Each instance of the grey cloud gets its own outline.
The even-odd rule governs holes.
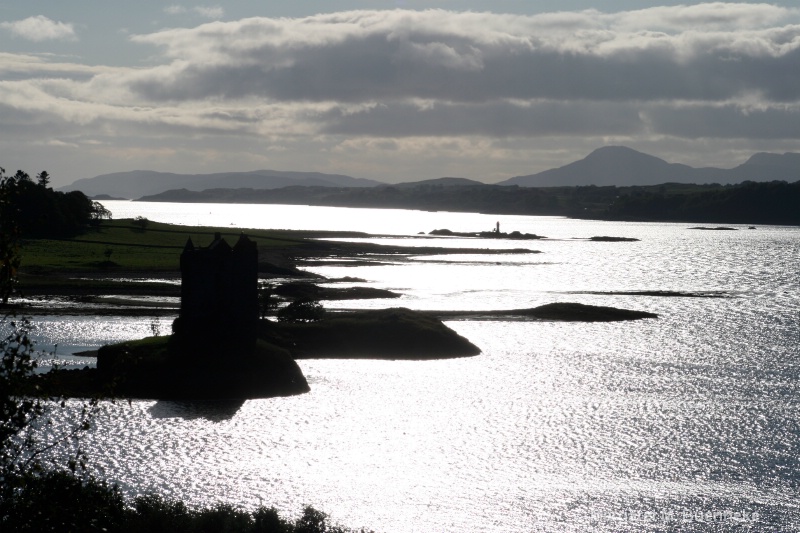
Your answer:
[[[193,8],[196,13],[203,17],[210,19],[216,19],[221,18],[224,14],[224,9],[219,6],[197,6]]]
[[[0,52],[0,86],[16,81],[30,81],[38,79],[45,80],[71,80],[79,82],[88,82],[98,75],[115,71],[106,67],[85,65],[72,62],[59,62],[57,57],[46,54],[16,54]]]
[[[788,109],[775,108],[746,110],[735,106],[676,108],[661,107],[650,110],[645,115],[659,133],[686,138],[751,139],[777,140],[782,139],[793,139],[800,140],[800,106]]]
[[[655,7],[613,15],[600,15],[605,18],[607,24],[616,28],[640,28],[644,26],[653,29],[661,29],[669,31],[678,31],[695,27],[700,27],[706,30],[744,30],[778,24],[792,15],[796,15],[796,11],[767,4],[730,3],[722,2],[709,2],[692,5],[686,5]]]
[[[191,8],[192,12],[202,17],[210,19],[216,19],[221,18],[224,14],[224,9],[219,6],[196,6]],[[180,15],[188,13],[190,9],[180,5],[171,5],[163,8],[163,12],[170,15]]]
[[[750,109],[735,105],[660,103],[639,104],[580,101],[570,102],[545,101],[527,105],[510,102],[495,102],[484,104],[442,104],[423,106],[402,103],[377,105],[354,112],[336,109],[320,116],[326,125],[321,129],[325,134],[344,135],[396,137],[467,135],[494,138],[510,137],[587,136],[621,136],[633,138],[651,136],[671,136],[685,138],[800,139],[800,106]]]
[[[75,40],[77,36],[73,25],[68,23],[54,21],[42,15],[37,15],[22,20],[11,22],[1,22],[0,26],[15,35],[28,40],[38,42],[50,40]]]
[[[340,43],[335,51],[329,48],[309,48],[295,53],[289,66],[275,66],[266,61],[261,63],[205,65],[192,63],[181,67],[169,79],[150,77],[134,82],[133,88],[147,98],[157,100],[203,99],[209,97],[238,98],[253,96],[285,101],[324,101],[365,102],[389,99],[420,98],[459,102],[479,102],[507,98],[530,99],[586,99],[612,101],[677,99],[704,100],[723,100],[757,92],[767,100],[792,101],[800,98],[800,48],[778,56],[756,57],[729,53],[705,54],[682,64],[660,50],[640,50],[633,57],[628,53],[603,57],[547,51],[520,54],[503,50],[485,50],[481,53],[449,58],[458,66],[438,64],[427,58],[416,62],[413,56],[399,53],[398,48],[380,36]],[[446,47],[454,52],[469,45],[450,41]],[[274,54],[274,50],[260,50],[265,59]]]
[[[515,137],[585,135],[632,135],[644,132],[644,125],[636,108],[623,104],[599,105],[588,102],[567,103],[563,102],[543,102],[531,105],[521,105],[510,102],[494,102],[486,104],[441,104],[428,107],[409,104],[391,104],[381,105],[356,112],[331,111],[321,117],[328,125],[322,129],[325,133],[341,135],[373,135],[387,137],[439,136],[458,136]]]
[[[414,26],[398,12],[358,12],[354,14],[294,20],[251,19],[136,37],[136,41],[164,45],[174,60],[165,78],[163,71],[142,74],[132,87],[144,97],[155,100],[258,97],[286,101],[330,101],[357,102],[418,98],[458,102],[483,102],[506,98],[531,99],[586,99],[611,101],[676,99],[723,100],[759,92],[766,100],[792,101],[800,97],[800,25],[722,32],[717,20],[710,31],[693,25],[691,31],[673,33],[617,30],[609,23],[598,29],[587,22],[584,30],[567,32],[560,26],[548,29],[538,17],[518,17],[509,29],[503,29],[507,16],[487,14],[462,14],[437,11],[414,13]],[[307,35],[298,31],[299,22],[306,24]],[[690,22],[703,18],[697,12]],[[482,16],[483,26],[475,23]]]

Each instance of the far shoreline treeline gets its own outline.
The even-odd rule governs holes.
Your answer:
[[[650,186],[619,186],[523,187],[480,184],[457,184],[427,183],[370,187],[343,187],[293,186],[274,189],[258,189],[246,188],[193,191],[185,189],[171,190],[137,199],[150,202],[280,204],[338,207],[407,209],[429,211],[471,212],[502,215],[559,216],[588,219],[628,221],[800,225],[800,181],[789,183],[783,181],[761,182],[746,181],[737,185],[668,183]]]

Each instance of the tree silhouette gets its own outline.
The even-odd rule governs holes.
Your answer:
[[[45,170],[38,175],[38,183],[34,183],[25,172],[18,170],[14,176],[6,177],[4,171],[0,169],[0,224],[7,220],[13,220],[20,238],[48,238],[74,235],[105,218],[111,218],[111,213],[100,204],[91,200],[81,191],[72,191],[67,193],[55,191],[43,185],[49,183],[50,176]],[[8,230],[3,226],[3,233],[11,231],[10,226]]]
[[[41,186],[42,187],[47,188],[50,182],[50,176],[47,171],[41,171],[37,176],[37,184]]]
[[[32,182],[30,176],[25,172],[21,170],[17,170],[17,171],[14,177],[14,180],[19,183],[26,182]]]

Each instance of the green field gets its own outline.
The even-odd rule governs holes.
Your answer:
[[[153,222],[148,222],[145,228],[138,226],[130,219],[102,221],[98,227],[91,228],[76,237],[64,239],[33,239],[23,241],[21,271],[25,274],[67,273],[74,272],[101,272],[111,270],[131,272],[139,271],[154,272],[175,272],[179,270],[179,257],[189,237],[196,246],[206,246],[213,240],[215,232],[220,232],[232,246],[243,232],[258,245],[259,249],[296,246],[303,242],[302,237],[289,236],[286,232],[266,230],[179,226]]]
[[[357,257],[365,254],[395,256],[414,254],[438,255],[444,253],[496,253],[484,248],[465,248],[413,247],[355,242],[342,242],[329,239],[369,237],[367,233],[347,231],[265,229],[248,229],[225,227],[182,226],[148,221],[143,225],[132,219],[105,220],[73,237],[58,239],[26,239],[21,242],[21,261],[18,277],[18,294],[27,296],[46,295],[56,296],[119,295],[176,295],[180,289],[173,281],[180,276],[180,257],[189,238],[196,247],[206,247],[213,242],[215,233],[220,233],[232,247],[243,233],[258,246],[259,273],[266,277],[306,274],[295,267],[297,258],[341,257]],[[524,248],[504,252],[527,252]]]

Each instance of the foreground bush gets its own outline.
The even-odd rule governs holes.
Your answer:
[[[127,503],[117,487],[87,476],[79,476],[67,471],[15,476],[4,479],[0,485],[0,531],[5,533],[20,532],[92,532],[97,531],[127,533],[184,533],[355,533],[355,530],[330,525],[328,515],[311,507],[306,507],[301,517],[294,521],[282,518],[274,508],[260,507],[251,513],[226,504],[219,504],[211,508],[197,509],[189,508],[182,502],[151,495],[141,496]]]
[[[277,312],[277,318],[279,322],[314,322],[322,319],[325,315],[325,310],[319,302],[310,298],[299,298]]]
[[[110,531],[121,523],[126,511],[123,498],[117,488],[95,480],[84,479],[69,472],[48,472],[38,475],[16,475],[7,477],[0,492],[0,531],[6,532],[73,531]]]

